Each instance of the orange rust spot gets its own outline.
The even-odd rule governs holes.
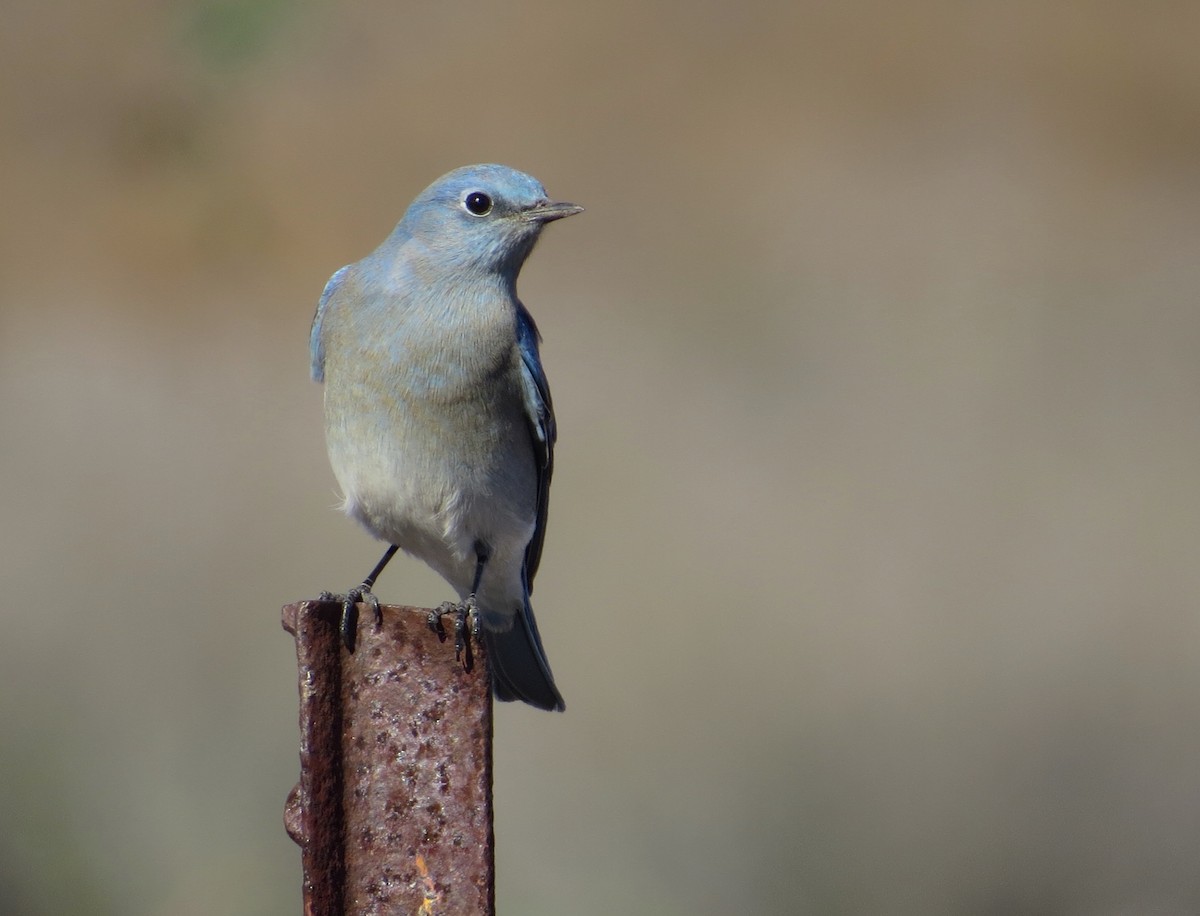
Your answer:
[[[435,916],[434,904],[440,902],[441,896],[436,889],[435,883],[430,874],[424,858],[421,854],[417,853],[415,857],[416,866],[424,886],[424,900],[418,911],[418,916]]]

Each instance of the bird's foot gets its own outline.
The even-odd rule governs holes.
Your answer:
[[[379,599],[374,594],[366,582],[351,589],[343,595],[326,592],[321,592],[320,600],[340,602],[342,606],[340,629],[343,644],[350,653],[354,651],[356,642],[358,625],[358,603],[362,602],[372,608],[376,632],[381,628],[383,616]]]
[[[479,611],[475,595],[471,594],[462,603],[444,602],[428,615],[428,624],[431,630],[438,635],[439,641],[446,641],[447,635],[442,618],[451,614],[454,618],[454,627],[456,660],[461,662],[466,671],[473,670],[473,656],[470,637],[480,638]]]

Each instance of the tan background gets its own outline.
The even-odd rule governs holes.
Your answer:
[[[550,228],[521,283],[542,329],[561,430],[550,530],[535,605],[569,712],[560,717],[505,706],[497,716],[500,914],[1192,914],[1200,911],[1200,308],[1200,8],[1193,4],[599,3],[77,2],[7,1],[0,38],[0,550],[0,912],[23,914],[297,914],[300,857],[281,829],[282,800],[297,776],[294,659],[278,606],[359,580],[380,549],[338,514],[321,438],[319,389],[307,380],[308,321],[327,276],[375,247],[426,183],[456,165],[495,160],[527,170],[588,213]],[[385,600],[436,604],[448,591],[417,563],[398,561],[379,584]]]

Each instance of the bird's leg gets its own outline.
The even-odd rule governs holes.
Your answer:
[[[382,613],[379,600],[371,590],[378,577],[399,548],[395,545],[391,545],[377,564],[360,585],[350,589],[346,594],[338,596],[325,591],[320,595],[321,600],[341,601],[342,607],[340,630],[343,643],[350,652],[354,651],[357,632],[358,614],[357,605],[360,601],[370,606],[373,611],[377,630],[382,626]]]
[[[470,671],[473,667],[473,657],[468,636],[468,620],[471,635],[478,639],[480,635],[479,611],[476,596],[485,566],[490,555],[490,548],[483,541],[476,541],[475,548],[477,562],[471,591],[465,600],[457,603],[451,602],[444,602],[429,615],[428,622],[430,627],[438,636],[442,642],[448,637],[441,618],[452,613],[455,618],[455,638],[456,660],[461,661],[465,670]]]

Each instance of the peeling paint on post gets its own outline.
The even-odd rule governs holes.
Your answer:
[[[494,915],[494,850],[492,824],[492,703],[486,656],[476,645],[474,670],[468,673],[455,661],[453,639],[443,642],[427,627],[428,609],[385,606],[383,628],[376,633],[370,610],[363,607],[357,648],[353,655],[342,649],[339,636],[340,604],[310,600],[283,607],[283,626],[296,637],[300,685],[301,777],[286,804],[285,824],[303,853],[305,916],[380,916],[395,913],[441,916]]]

